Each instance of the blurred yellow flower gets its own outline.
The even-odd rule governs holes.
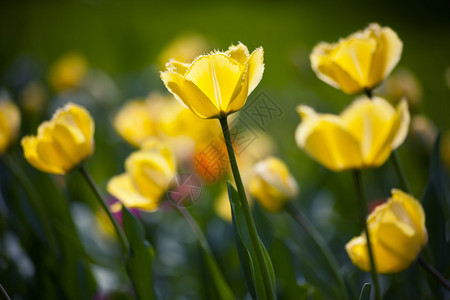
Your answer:
[[[167,70],[161,73],[161,77],[168,90],[175,96],[180,103],[187,107],[198,116],[201,118],[219,118],[224,117],[242,108],[246,101],[248,96],[258,84],[262,78],[264,69],[263,58],[263,48],[258,48],[250,55],[246,46],[240,43],[236,46],[232,46],[225,52],[215,52],[197,57],[191,64],[187,64],[173,60],[167,64]]]
[[[352,104],[339,115],[325,114],[318,114],[312,108],[302,105],[297,108],[302,120],[296,131],[295,137],[298,146],[303,149],[316,160],[326,167],[334,171],[338,171],[380,166],[387,160],[391,152],[402,144],[407,136],[410,118],[407,104],[404,99],[399,103],[396,109],[384,99],[377,97],[370,99],[363,95]]]
[[[159,206],[162,197],[167,189],[171,179],[175,176],[176,170],[176,165],[171,150],[166,146],[155,140],[151,140],[144,144],[142,149],[133,153],[126,159],[125,164],[126,173],[114,177],[108,182],[107,187],[108,192],[114,196],[126,206],[132,208],[137,208],[149,211],[156,210]]]
[[[56,92],[62,92],[66,90],[78,88],[87,73],[88,69],[88,64],[84,57],[80,53],[72,52],[64,55],[54,62],[49,72],[48,79],[50,84]]]
[[[164,99],[160,94],[153,94],[144,100],[132,100],[125,103],[114,118],[113,124],[116,131],[122,138],[132,145],[138,147],[150,137],[158,135],[157,117],[160,110],[161,104]]]
[[[168,44],[161,52],[158,58],[158,65],[162,68],[164,68],[165,64],[171,59],[181,62],[189,62],[206,51],[209,47],[207,40],[203,36],[196,34],[184,34],[177,37]]]
[[[369,216],[367,222],[369,232],[375,261],[375,266],[378,273],[393,273],[401,271],[407,268],[416,258],[422,248],[427,242],[428,237],[425,225],[425,214],[420,202],[415,199],[411,196],[397,189],[392,189],[392,198],[385,203],[377,207]],[[365,271],[370,271],[370,265],[365,234],[352,239],[346,246],[346,250],[353,263],[359,268]]]
[[[421,102],[423,92],[422,91],[422,87],[420,82],[414,74],[410,70],[403,68],[399,68],[389,76],[386,80],[380,87],[379,91],[376,92],[381,95],[392,103],[397,103],[400,99],[405,98],[408,102],[411,108],[415,107],[417,108]]]
[[[21,118],[20,112],[17,106],[11,101],[7,99],[0,99],[0,154],[4,153],[7,149],[16,139],[19,133]]]
[[[401,56],[403,44],[394,31],[388,27],[381,27],[377,24],[370,24],[364,31],[360,31],[353,34],[335,44],[319,43],[313,50],[310,56],[312,68],[319,78],[326,83],[347,93],[352,94],[360,92],[365,89],[371,90],[385,79],[397,64]]]
[[[84,108],[72,103],[68,103],[64,108],[57,110],[50,121],[43,122],[39,127],[37,136],[28,136],[23,138],[21,143],[24,151],[24,155],[28,162],[36,168],[42,171],[55,174],[65,174],[91,155],[94,149],[94,143],[93,139],[94,129],[94,122],[88,111]]]
[[[298,196],[299,188],[297,183],[289,171],[287,166],[280,159],[273,157],[269,157],[255,165],[253,169],[253,174],[249,181],[249,192],[261,205],[265,209],[270,212],[277,212],[284,208],[285,202],[292,200]]]

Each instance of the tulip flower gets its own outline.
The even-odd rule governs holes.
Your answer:
[[[63,92],[67,90],[74,89],[78,88],[87,74],[89,66],[85,58],[80,53],[73,52],[64,55],[57,60],[52,66],[49,73],[48,78],[50,84],[56,92]]]
[[[286,202],[291,200],[297,196],[299,191],[298,184],[290,173],[287,167],[280,159],[274,157],[270,157],[256,164],[253,169],[254,173],[249,182],[249,190],[252,196],[257,199],[260,204],[269,212],[278,212],[283,208]]]
[[[385,203],[378,206],[369,216],[367,220],[367,224],[370,235],[376,270],[380,273],[393,273],[401,271],[407,268],[416,259],[422,248],[427,242],[428,237],[425,225],[425,214],[420,202],[415,199],[411,196],[397,189],[392,189],[392,197]],[[346,246],[346,250],[353,263],[359,268],[365,271],[370,270],[370,266],[365,235],[361,235],[352,239]]]
[[[94,133],[94,122],[88,111],[84,108],[72,103],[68,103],[64,108],[57,110],[51,120],[44,122],[39,126],[37,136],[28,136],[23,138],[21,142],[25,157],[30,164],[36,168],[42,171],[55,174],[65,174],[78,165],[93,153],[94,147],[93,135]]]
[[[227,51],[223,52],[216,51],[209,54],[197,57],[192,63],[188,64],[172,60],[167,65],[167,70],[161,73],[161,77],[166,87],[177,99],[182,104],[187,107],[200,118],[222,118],[242,108],[246,101],[248,96],[255,88],[262,78],[264,69],[263,58],[263,48],[258,48],[250,54],[246,46],[240,43],[236,46],[231,46]]]
[[[312,108],[302,105],[298,106],[298,111],[302,118],[302,122],[298,127],[295,134],[297,145],[324,166],[334,171],[338,171],[380,166],[387,160],[391,152],[402,144],[407,135],[410,118],[407,103],[404,99],[395,108],[385,100],[379,97],[369,98],[362,96],[352,104],[339,115],[323,114],[316,113]]]
[[[132,145],[138,147],[146,140],[150,137],[158,135],[156,112],[159,112],[162,100],[162,96],[154,95],[144,101],[134,100],[127,102],[120,110],[115,117],[113,123],[115,129],[120,136]]]
[[[11,101],[2,99],[0,102],[0,154],[4,153],[11,144],[16,139],[19,132],[21,117],[20,112],[17,106]]]
[[[386,78],[397,64],[401,56],[403,44],[394,31],[388,27],[381,27],[377,24],[371,24],[363,31],[357,32],[334,44],[320,43],[313,50],[310,56],[312,68],[320,79],[330,85],[341,90],[346,93],[351,94],[373,89]]]
[[[125,165],[126,173],[113,177],[108,183],[107,188],[108,192],[114,196],[126,206],[132,208],[137,208],[149,211],[156,210],[159,206],[162,196],[166,191],[171,179],[175,176],[176,166],[172,153],[166,146],[150,140],[144,144],[143,149],[132,153],[126,160]]]

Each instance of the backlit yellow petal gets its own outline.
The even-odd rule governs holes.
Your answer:
[[[355,168],[360,168],[363,164],[361,153],[360,146],[356,138],[347,130],[338,117],[330,115],[325,115],[306,119],[298,127],[295,134],[297,143],[299,147],[304,149],[307,153],[319,162],[331,170],[338,171]]]
[[[166,65],[166,69],[173,72],[177,73],[184,76],[186,73],[189,67],[189,64],[180,62],[172,59]]]
[[[150,199],[143,196],[137,191],[129,175],[125,173],[114,177],[108,182],[107,187],[108,192],[115,197],[127,207],[133,208],[137,208],[146,210],[150,211],[158,209],[159,203],[159,199]]]
[[[221,53],[216,53],[206,56],[200,57],[193,62],[186,75],[186,79],[191,81],[207,96],[221,113],[225,113],[226,109],[231,101],[237,85],[240,83],[244,66],[239,64],[233,59]]]
[[[178,74],[170,71],[165,72],[161,73],[161,77],[169,91],[173,94],[178,101],[188,108],[194,113],[201,118],[211,118],[219,116],[220,112],[219,108],[214,105],[211,101],[194,83],[190,81]]]
[[[369,27],[371,31],[371,37],[378,39],[377,48],[373,55],[372,62],[371,72],[369,76],[368,85],[371,86],[377,86],[382,80],[388,76],[399,61],[402,53],[403,44],[396,33],[391,28],[387,27],[382,28],[377,24],[371,24]]]
[[[249,85],[248,94],[249,94],[254,90],[261,80],[263,75],[264,69],[264,62],[263,58],[264,52],[262,47],[260,47],[255,50],[252,53],[249,59],[248,64],[248,78]]]
[[[236,46],[234,45],[230,46],[228,50],[225,53],[238,62],[243,65],[247,62],[249,56],[249,52],[247,47],[243,44],[239,42]]]
[[[330,85],[334,87],[342,90],[347,93],[352,94],[361,91],[362,87],[340,66],[332,60],[329,54],[332,50],[327,48],[327,46],[323,44],[320,44],[314,48],[310,56],[311,64],[313,70],[320,79]]]
[[[45,172],[56,174],[62,174],[66,171],[61,168],[62,167],[47,164],[47,163],[41,161],[41,159],[37,153],[37,145],[38,141],[36,137],[27,136],[22,139],[21,144],[24,152],[24,156],[29,163],[34,167]]]

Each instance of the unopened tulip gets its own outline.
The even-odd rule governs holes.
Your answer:
[[[93,153],[94,147],[93,135],[94,133],[94,122],[88,111],[84,108],[75,104],[69,103],[64,108],[57,110],[50,121],[44,122],[39,126],[37,136],[28,136],[23,138],[21,143],[24,151],[24,155],[28,162],[36,168],[42,171],[55,174],[65,174],[78,165]]]
[[[393,189],[391,198],[385,203],[378,206],[368,217],[367,222],[376,269],[380,273],[393,273],[401,271],[405,269],[412,264],[420,252],[422,248],[427,242],[428,237],[425,225],[425,214],[420,202],[409,195],[399,190]],[[359,268],[365,271],[370,271],[370,262],[365,234],[364,233],[359,236],[352,239],[346,246],[346,250],[353,263]]]

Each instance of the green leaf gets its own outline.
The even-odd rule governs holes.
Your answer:
[[[223,277],[221,272],[218,267],[212,254],[204,249],[204,251],[206,263],[212,279],[214,281],[214,285],[217,291],[217,299],[228,300],[236,299],[235,298],[233,294],[228,285]]]
[[[434,146],[431,157],[429,173],[430,173],[427,187],[423,196],[422,197],[422,201],[426,216],[426,225],[428,232],[429,242],[429,246],[431,250],[433,264],[436,265],[441,272],[449,266],[450,260],[447,254],[450,250],[450,246],[446,241],[446,217],[449,218],[448,205],[446,201],[445,189],[442,166],[440,159],[440,135],[437,136]]]
[[[234,187],[228,182],[227,184],[231,208],[234,233],[238,251],[239,257],[244,273],[244,274],[249,291],[253,299],[267,299],[267,295],[262,276],[261,268],[256,257],[255,249],[253,247],[243,211],[238,193]],[[275,286],[275,278],[273,268],[266,250],[263,246],[263,251],[265,255],[265,259],[268,266],[273,286]]]
[[[130,277],[137,295],[140,300],[151,300],[155,299],[152,278],[152,262],[154,255],[153,249],[149,242],[145,239],[145,235],[143,227],[135,217],[135,216],[131,214],[125,206],[122,206],[123,225],[126,236],[130,244],[129,251],[126,262],[127,271]]]
[[[359,298],[359,300],[370,300],[371,286],[371,284],[369,283],[365,283],[362,288],[361,291]]]

